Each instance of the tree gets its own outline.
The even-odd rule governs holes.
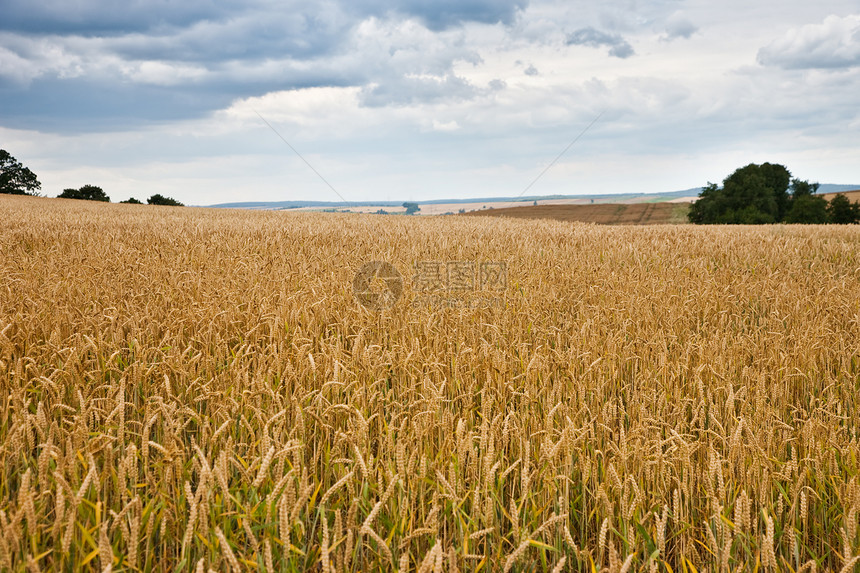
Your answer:
[[[147,202],[151,205],[179,206],[184,206],[183,203],[177,201],[171,198],[163,196],[159,194],[155,194],[150,197]]]
[[[67,188],[57,197],[61,198],[96,201],[105,202],[110,202],[110,199],[100,187],[87,184],[78,189]]]
[[[771,164],[766,162],[760,166],[759,170],[760,174],[764,177],[766,186],[773,190],[777,210],[776,217],[777,222],[783,220],[789,207],[788,203],[789,199],[787,191],[789,186],[791,175],[789,171],[783,166],[778,164]]]
[[[403,202],[403,206],[406,210],[406,215],[412,215],[419,211],[420,211],[420,207],[417,203],[409,202]]]
[[[754,224],[778,222],[781,218],[781,212],[787,199],[787,191],[790,175],[787,169],[780,165],[765,163],[761,165],[750,164],[735,171],[724,180],[722,188],[711,182],[703,188],[699,198],[692,206],[688,216],[690,222],[701,224]]]
[[[816,194],[820,186],[818,183],[810,183],[806,180],[793,179],[791,182],[791,188],[792,192],[791,199],[795,199],[804,196]]]
[[[697,201],[691,206],[688,216],[690,222],[698,224],[756,224],[786,222],[813,223],[827,222],[826,200],[815,195],[819,184],[791,178],[791,174],[783,165],[764,163],[760,165],[751,164],[738,169],[725,179],[722,187],[712,183],[703,188]]]
[[[30,169],[25,167],[5,150],[0,149],[0,193],[5,194],[30,195],[38,195],[37,191],[41,188],[41,184],[34,173]]]
[[[769,192],[763,177],[756,173],[746,172],[733,179],[727,178],[722,188],[711,182],[703,188],[697,201],[691,205],[687,218],[691,223],[700,224],[760,224],[776,222],[775,217],[778,211],[777,204],[773,194]]]
[[[120,201],[120,203],[129,204],[142,204],[142,202],[133,197],[123,201]]]
[[[766,163],[761,165],[751,164],[738,169],[723,181],[724,204],[725,210],[718,216],[718,222],[748,224],[776,222],[780,220],[780,213],[778,197],[786,192],[790,175],[784,167]]]
[[[853,203],[843,194],[837,194],[830,202],[827,208],[830,222],[836,224],[854,224],[860,222],[860,205]]]
[[[712,224],[716,222],[717,214],[722,211],[720,203],[722,202],[722,190],[714,183],[708,182],[699,195],[699,199],[691,204],[688,214],[688,221],[695,224]]]
[[[792,200],[792,205],[785,219],[785,223],[800,224],[822,224],[828,222],[827,201],[822,197],[816,196],[811,195],[802,195]]]
[[[801,224],[822,224],[828,222],[827,201],[822,197],[815,195],[819,187],[819,183],[810,183],[805,180],[793,179],[791,183],[792,193],[788,205],[788,211],[784,219],[786,223]]]

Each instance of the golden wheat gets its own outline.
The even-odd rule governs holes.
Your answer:
[[[555,222],[453,217],[427,218],[178,209],[0,196],[0,396],[0,569],[19,571],[317,570],[326,571],[622,571],[851,570],[860,558],[858,415],[860,387],[860,231],[852,227],[609,227]],[[428,300],[415,287],[416,262],[506,262],[507,288],[489,293],[480,286]],[[356,271],[372,259],[390,261],[404,277],[403,297],[391,308],[370,312],[357,302],[351,289]]]

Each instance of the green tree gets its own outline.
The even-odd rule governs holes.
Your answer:
[[[420,211],[420,207],[417,203],[409,202],[403,202],[403,206],[406,210],[406,215],[412,215],[419,211]]]
[[[719,209],[718,208],[720,189],[715,183],[708,182],[706,186],[702,188],[698,200],[691,204],[688,214],[688,221],[695,224],[707,224],[714,223],[716,219],[716,213]]]
[[[5,150],[0,149],[0,193],[5,194],[30,195],[38,195],[37,191],[41,188],[41,184],[34,173],[30,169],[25,167]]]
[[[827,210],[828,204],[825,198],[815,195],[819,187],[819,183],[810,183],[805,180],[793,179],[791,183],[791,194],[788,211],[784,219],[785,223],[800,224],[820,224],[827,223],[829,218]]]
[[[793,179],[791,182],[791,191],[792,191],[788,206],[790,210],[790,201],[803,196],[810,196],[816,194],[820,186],[818,183],[810,183],[806,180]]]
[[[815,194],[819,184],[791,178],[791,174],[783,165],[764,163],[750,164],[740,168],[724,179],[722,187],[712,183],[703,188],[697,201],[691,206],[688,216],[690,222],[698,224],[758,224],[788,221],[799,222],[818,222],[821,218],[822,208],[827,206]]]
[[[747,225],[770,224],[775,222],[772,215],[762,211],[752,204],[745,207],[728,210],[719,215],[716,221],[719,224],[742,224]]]
[[[776,222],[780,220],[778,195],[785,193],[788,186],[788,172],[784,167],[766,163],[762,165],[750,164],[737,170],[726,178],[723,183],[723,212],[718,215],[718,222],[747,224]],[[776,188],[784,183],[784,187]]]
[[[828,222],[827,201],[822,197],[811,195],[802,195],[792,200],[792,205],[785,219],[785,223],[800,224],[822,224]]]
[[[110,198],[106,194],[100,187],[88,184],[77,189],[67,188],[57,197],[62,198],[106,202],[110,202]]]
[[[788,190],[791,177],[791,173],[783,166],[779,164],[773,164],[765,162],[759,168],[759,173],[764,177],[766,187],[773,190],[774,198],[776,205],[776,220],[781,222],[784,218],[789,208],[789,199]]]
[[[844,194],[838,194],[831,199],[827,208],[830,222],[836,224],[852,224],[860,222],[860,205],[853,203]]]
[[[171,198],[163,196],[159,194],[154,194],[147,200],[148,204],[153,205],[178,206],[184,206],[183,203],[177,201]]]
[[[120,201],[120,203],[127,204],[142,204],[142,202],[133,197],[123,201]]]

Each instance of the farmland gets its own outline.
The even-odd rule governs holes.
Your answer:
[[[0,569],[28,571],[531,571],[852,570],[860,554],[860,435],[860,232],[853,226],[694,227],[689,225],[615,226],[491,217],[420,217],[238,211],[109,204],[0,196],[0,410]],[[438,299],[424,298],[413,273],[423,263],[504,263],[504,283],[471,283]],[[370,310],[357,303],[352,284],[362,264],[386,260],[403,274],[403,295],[388,308]]]
[[[688,203],[654,202],[652,203],[607,203],[588,205],[545,205],[510,207],[488,210],[466,212],[465,216],[487,216],[529,219],[544,219],[573,222],[581,222],[614,225],[678,224],[687,222],[687,215],[689,208]]]

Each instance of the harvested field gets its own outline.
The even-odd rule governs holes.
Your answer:
[[[587,205],[543,205],[492,209],[463,213],[467,216],[487,216],[532,219],[547,219],[563,221],[588,222],[609,225],[679,224],[687,222],[686,217],[690,204],[684,203],[657,202],[659,203],[637,203],[629,204],[611,203]]]
[[[5,571],[372,571],[851,571],[858,561],[860,500],[860,231],[848,226],[786,227],[605,226],[512,218],[412,217],[191,209],[0,196],[0,421],[0,568]],[[402,297],[386,309],[371,312],[352,293],[355,273],[373,259],[389,261],[403,276]],[[456,270],[437,291],[418,271],[437,264]],[[504,281],[465,280],[488,263],[505,264]]]
[[[860,202],[860,190],[854,190],[838,193],[829,193],[821,194],[827,201],[832,200],[836,195],[840,194],[844,195],[850,199],[854,203]]]

